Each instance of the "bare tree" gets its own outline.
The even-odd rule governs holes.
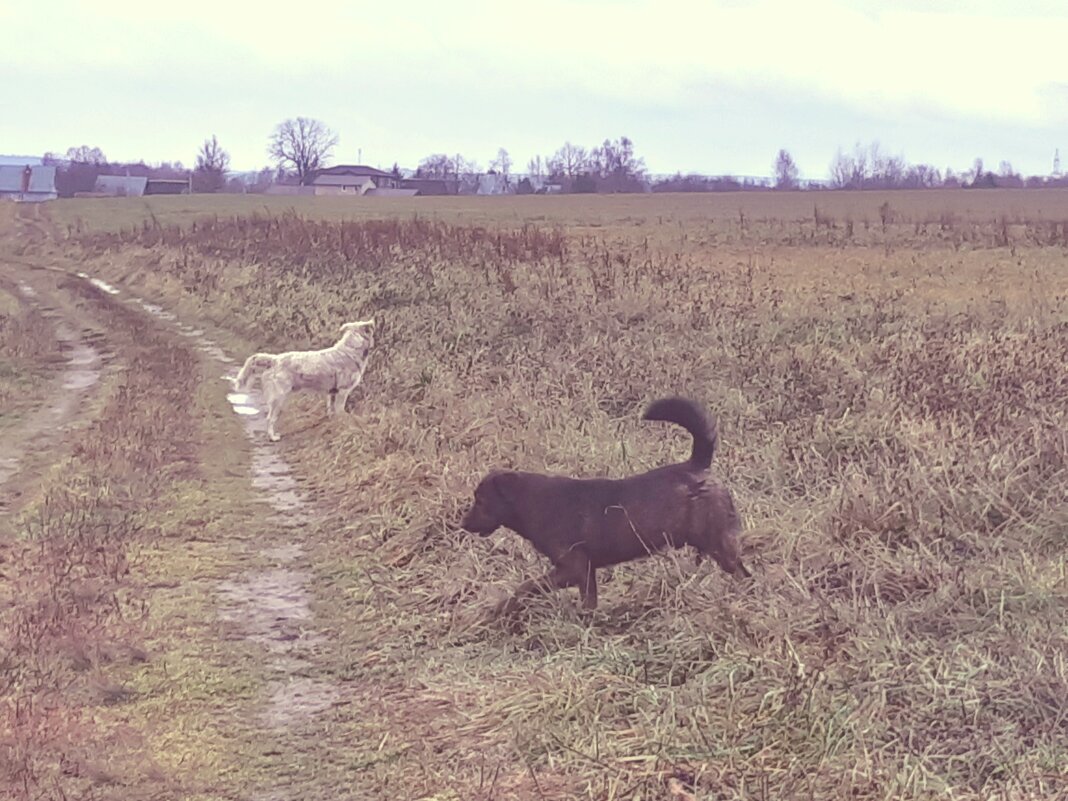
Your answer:
[[[870,175],[868,158],[868,154],[859,142],[854,145],[853,154],[851,158],[852,166],[852,171],[850,177],[849,184],[852,188],[859,189],[864,188]],[[878,148],[876,145],[875,157],[878,158]]]
[[[229,155],[219,144],[214,133],[210,140],[205,140],[196,156],[196,164],[193,175],[193,187],[196,192],[218,192],[225,184],[225,173],[229,166],[230,160]]]
[[[507,179],[510,174],[510,170],[513,162],[508,152],[505,148],[499,148],[496,158],[490,162],[490,169],[496,170]]]
[[[863,180],[864,185],[871,187],[892,189],[901,187],[905,179],[907,165],[903,156],[888,156],[883,153],[879,142],[875,141],[869,145],[867,160],[867,170]],[[858,144],[857,151],[861,150]]]
[[[478,164],[459,155],[448,156],[443,153],[436,153],[423,159],[415,171],[415,176],[422,178],[452,178],[456,180],[473,180],[478,172]]]
[[[338,136],[318,120],[299,117],[278,123],[271,137],[268,153],[275,158],[280,168],[291,165],[303,184],[313,172],[324,166],[332,150],[338,144]]]
[[[921,189],[935,187],[942,183],[942,177],[938,169],[926,164],[907,166],[900,185],[906,188],[917,188]]]
[[[428,178],[445,179],[455,174],[453,160],[447,154],[434,154],[425,158],[420,162],[416,171],[416,175],[421,178]]]
[[[1006,160],[1002,160],[999,165],[999,170],[996,182],[998,187],[1023,187],[1025,183],[1022,177],[1013,167],[1010,162]]]
[[[590,160],[591,165],[595,166],[603,180],[603,185],[612,192],[640,191],[646,170],[644,160],[635,155],[632,140],[624,136],[615,141],[605,140],[601,147],[595,150]]]
[[[91,147],[83,145],[69,148],[66,152],[66,157],[69,161],[78,163],[99,165],[106,164],[107,160],[104,154],[99,147]]]
[[[879,179],[882,185],[886,188],[899,188],[904,184],[908,169],[908,166],[903,156],[893,156],[885,159],[882,164]]]
[[[782,189],[796,189],[798,185],[799,171],[790,153],[785,149],[780,149],[774,163],[774,170],[776,181],[775,188]]]
[[[908,172],[908,166],[903,156],[888,156],[883,153],[880,143],[876,141],[866,147],[857,141],[851,154],[847,154],[839,147],[830,166],[830,177],[832,186],[836,188],[862,189],[877,188],[898,188],[905,183]]]
[[[572,145],[568,140],[553,156],[547,159],[547,165],[550,175],[558,178],[562,177],[572,180],[582,173],[589,169],[589,155],[584,147]]]
[[[865,160],[867,167],[865,178],[872,183],[878,183],[877,179],[883,172],[886,162],[886,157],[883,155],[880,143],[874,140],[868,147]],[[863,147],[858,143],[855,147],[855,153],[863,153]]]
[[[848,187],[854,170],[854,166],[852,158],[839,147],[830,165],[829,171],[831,184],[834,188],[843,189]]]
[[[275,182],[277,173],[276,169],[269,166],[265,166],[252,178],[249,184],[249,191],[258,193],[266,191],[269,186]]]

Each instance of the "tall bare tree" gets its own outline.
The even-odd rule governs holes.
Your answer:
[[[859,142],[855,144],[852,159],[852,172],[850,176],[849,184],[852,188],[859,189],[864,188],[870,176],[869,159],[868,153]],[[878,152],[876,152],[876,158],[878,158]]]
[[[550,175],[557,178],[562,177],[573,179],[589,168],[589,155],[584,147],[574,145],[568,141],[552,156],[547,159],[547,165]]]
[[[277,125],[270,139],[269,153],[277,162],[281,169],[289,165],[295,170],[302,183],[316,170],[325,165],[333,149],[338,143],[338,136],[320,121],[302,117],[288,119]]]
[[[106,157],[99,147],[91,147],[83,145],[69,148],[66,152],[66,157],[69,161],[77,163],[101,165],[107,163]]]
[[[479,165],[473,161],[469,161],[459,154],[452,156],[442,153],[429,155],[421,160],[416,171],[417,177],[424,178],[449,179],[460,181],[475,179],[480,170]]]
[[[799,171],[790,153],[785,149],[780,149],[774,163],[774,169],[776,182],[775,186],[779,189],[796,189],[798,186]]]
[[[502,147],[498,151],[496,158],[490,162],[490,168],[496,171],[507,178],[510,174],[510,170],[513,163],[512,159],[506,149]]]
[[[218,144],[217,137],[213,134],[211,139],[205,140],[197,154],[193,177],[193,189],[198,192],[218,192],[225,184],[225,173],[229,166],[230,160],[229,154]]]
[[[929,188],[937,186],[942,183],[942,177],[939,170],[929,165],[923,164],[906,166],[904,175],[901,182],[901,186],[905,188]]]
[[[611,192],[626,192],[639,191],[646,171],[644,160],[635,155],[633,143],[628,137],[624,136],[614,141],[606,139],[600,148],[595,149],[590,159],[590,166],[596,168],[602,179],[598,184]]]
[[[885,154],[879,142],[875,141],[866,146],[856,142],[851,155],[839,148],[830,166],[831,183],[835,188],[866,189],[878,188],[893,189],[909,186],[926,185],[938,171],[926,167],[918,172],[913,170],[902,155],[893,156]]]
[[[416,173],[419,178],[426,178],[445,179],[455,175],[454,160],[446,154],[440,153],[438,154],[433,154],[423,159],[419,164]]]
[[[853,159],[839,147],[830,165],[829,171],[831,184],[834,188],[843,189],[849,187],[851,178],[854,171]]]

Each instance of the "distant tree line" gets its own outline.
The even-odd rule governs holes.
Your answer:
[[[1033,176],[1025,178],[1016,171],[1008,161],[1002,161],[997,172],[986,170],[982,159],[976,159],[970,169],[958,172],[948,167],[944,173],[929,164],[910,164],[901,156],[891,156],[884,153],[877,141],[865,147],[858,142],[849,154],[839,148],[830,165],[830,187],[837,189],[918,189],[941,188],[1029,188],[1049,186],[1068,186],[1068,178],[1061,176]]]
[[[648,187],[646,164],[636,153],[633,141],[625,135],[615,140],[605,139],[599,147],[587,148],[567,141],[551,155],[542,159],[535,159],[531,164],[540,178],[542,172],[547,182],[560,186],[562,191],[578,193],[611,193],[647,191]]]
[[[829,165],[827,181],[804,181],[790,151],[781,148],[772,163],[772,179],[746,178],[692,174],[653,178],[630,138],[623,136],[590,148],[567,141],[547,157],[536,156],[528,162],[524,176],[513,173],[514,162],[506,148],[499,148],[485,172],[477,162],[458,154],[436,153],[423,158],[414,170],[404,172],[394,163],[394,176],[443,181],[456,193],[475,193],[482,186],[484,176],[494,176],[493,191],[522,194],[545,191],[572,193],[712,192],[824,189],[862,190],[1068,186],[1068,175],[1022,177],[1007,160],[1001,162],[996,172],[985,169],[982,159],[976,159],[971,168],[957,173],[949,167],[943,172],[928,164],[909,164],[902,155],[886,154],[879,143],[857,144],[848,152],[839,147]],[[273,183],[308,183],[330,160],[339,136],[319,120],[296,116],[278,124],[269,138],[267,150],[275,165],[251,173],[229,174],[230,158],[214,134],[202,143],[191,171],[180,162],[155,164],[109,162],[99,147],[70,147],[63,156],[46,152],[43,163],[57,165],[57,192],[64,197],[93,190],[98,175],[110,174],[191,180],[194,192],[262,192]]]
[[[527,174],[517,182],[511,182],[513,161],[506,148],[500,148],[485,174],[476,162],[459,155],[433,154],[421,160],[413,177],[454,180],[462,186],[477,182],[477,177],[483,174],[501,176],[505,185],[520,193],[535,191],[535,185],[553,184],[565,192],[587,193],[598,192],[642,192],[647,190],[645,162],[635,154],[633,141],[624,136],[614,140],[605,140],[600,146],[589,149],[567,142],[552,155],[545,158],[536,157],[527,164]]]

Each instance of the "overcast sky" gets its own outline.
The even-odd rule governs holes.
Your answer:
[[[588,146],[626,134],[653,173],[769,174],[778,148],[790,149],[804,177],[823,178],[837,148],[878,140],[885,152],[939,167],[967,168],[979,156],[993,169],[1004,159],[1026,174],[1047,174],[1058,146],[1068,159],[1068,2],[801,0],[702,2],[698,0],[540,0],[534,4],[491,0],[246,2],[242,0],[0,0],[0,153],[37,155],[78,145],[99,146],[111,160],[181,161],[190,166],[201,141],[215,133],[239,170],[268,165],[267,140],[277,122],[298,115],[319,118],[340,136],[334,163],[363,163],[413,167],[430,152],[458,153],[486,167],[500,146],[508,149],[519,171],[533,155],[548,155],[566,140]]]

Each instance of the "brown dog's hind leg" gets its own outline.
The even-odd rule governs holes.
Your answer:
[[[698,545],[698,564],[700,564],[702,556],[708,556],[714,559],[721,568],[727,573],[744,577],[751,577],[751,573],[741,561],[738,540],[738,532],[734,530],[729,530],[712,536],[709,543]]]

